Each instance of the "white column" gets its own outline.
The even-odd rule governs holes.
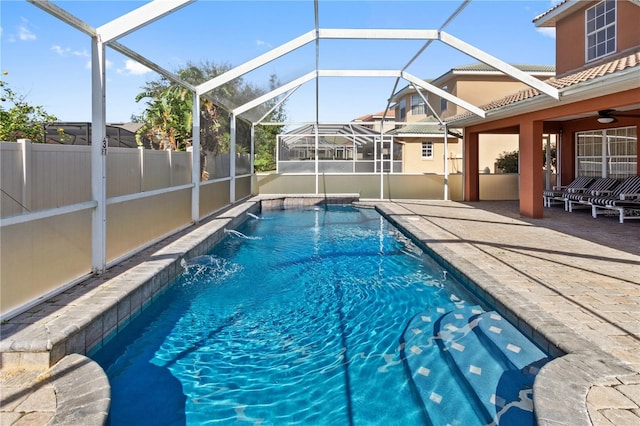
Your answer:
[[[236,201],[235,186],[236,188],[236,122],[236,118],[233,112],[230,116],[230,159],[229,157],[230,165],[230,202],[233,203]]]
[[[444,124],[444,192],[443,197],[446,202],[449,198],[449,189],[448,180],[449,176],[448,153],[448,131],[447,126],[448,125]]]
[[[316,121],[314,125],[315,150],[315,165],[314,163],[315,171],[315,194],[319,194],[319,130],[318,128],[320,124]]]
[[[250,189],[252,196],[254,193],[254,183],[255,179],[254,178],[255,172],[254,168],[255,140],[255,125],[253,124],[251,125],[250,140],[250,165],[251,181],[251,185]]]
[[[193,92],[192,118],[192,181],[191,214],[193,223],[198,223],[200,216],[199,200],[200,198],[200,182],[201,180],[200,165],[200,98],[198,94]]]
[[[98,203],[92,215],[92,272],[96,274],[103,274],[106,268],[106,164],[108,145],[108,141],[106,137],[106,108],[105,97],[106,90],[105,67],[105,51],[104,44],[93,36],[92,41],[91,73],[92,77],[92,115],[91,148],[91,173],[92,199]]]

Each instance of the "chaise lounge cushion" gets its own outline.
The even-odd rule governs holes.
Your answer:
[[[606,206],[623,206],[629,203],[632,207],[640,198],[640,176],[631,176],[626,178],[617,186],[609,192],[598,192],[589,197],[588,202],[593,205]]]

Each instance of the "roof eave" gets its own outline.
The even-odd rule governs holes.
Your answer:
[[[487,111],[485,119],[475,116],[471,116],[445,123],[449,125],[455,125],[455,127],[466,127],[487,122],[533,112],[563,104],[568,104],[601,96],[632,89],[637,88],[637,82],[640,78],[640,67],[635,67],[612,74],[575,84],[560,90],[560,102],[542,94],[516,103],[499,107]]]
[[[557,21],[562,18],[568,15],[574,7],[580,4],[582,0],[567,0],[563,3],[558,5],[546,12],[533,19],[533,22],[536,27],[555,27]]]

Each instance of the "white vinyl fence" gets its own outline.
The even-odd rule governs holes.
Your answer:
[[[91,176],[91,146],[37,144],[24,140],[19,142],[0,142],[0,281],[2,296],[0,300],[0,318],[9,317],[43,298],[57,293],[90,275],[92,270],[92,220],[98,202],[92,199]],[[193,198],[195,185],[192,181],[192,153],[109,147],[106,160],[106,261],[110,265],[193,223]],[[198,183],[197,217],[203,218],[251,194],[251,175],[229,177],[230,156],[226,154],[210,158],[205,168],[209,179]],[[247,160],[240,154],[235,162]]]

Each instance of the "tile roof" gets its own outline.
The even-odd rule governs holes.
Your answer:
[[[524,72],[531,73],[555,73],[555,65],[541,65],[519,64],[512,64],[512,66]],[[479,61],[478,63],[466,65],[461,66],[452,68],[453,72],[459,71],[484,72],[496,72],[501,73],[501,72],[490,66]]]
[[[398,136],[411,134],[412,135],[435,135],[433,134],[443,135],[445,131],[441,128],[441,124],[434,117],[430,116],[425,119],[416,122],[410,123],[390,131],[385,134]]]
[[[380,119],[384,116],[385,111],[381,111],[376,113],[363,115],[352,120],[353,121],[372,121],[377,118]],[[395,110],[393,109],[388,109],[386,115],[385,119],[391,119],[395,118]]]
[[[545,12],[535,17],[533,20],[534,23],[544,17],[561,7],[569,1],[570,0],[563,0]]]
[[[640,50],[623,57],[563,76],[553,77],[543,81],[551,86],[561,90],[571,86],[618,72],[633,67],[640,66]],[[515,93],[492,101],[487,104],[480,106],[481,110],[488,111],[510,105],[538,96],[542,93],[532,88],[528,88]],[[449,122],[460,120],[473,115],[471,112],[464,112],[448,119]]]

